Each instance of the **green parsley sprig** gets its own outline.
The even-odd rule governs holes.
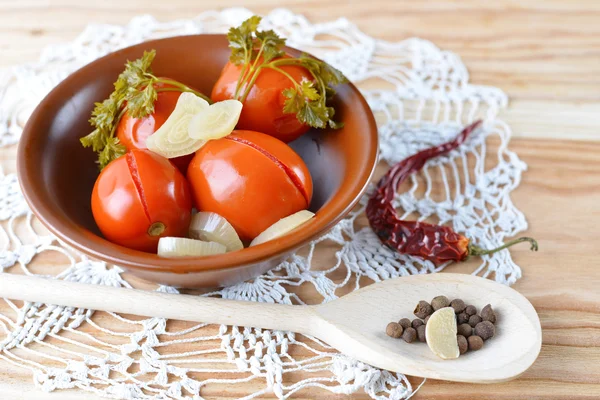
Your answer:
[[[117,126],[125,113],[135,118],[144,118],[154,112],[154,105],[159,92],[168,91],[191,92],[211,102],[206,96],[174,80],[154,76],[151,66],[156,54],[155,50],[145,51],[140,59],[129,61],[125,64],[125,69],[114,84],[114,90],[109,97],[102,102],[96,104],[89,121],[94,129],[91,133],[81,138],[81,142],[84,147],[92,147],[92,150],[98,153],[98,162],[101,170],[113,160],[125,154],[126,150],[115,135]],[[167,87],[155,87],[158,82],[168,85]]]
[[[238,27],[230,29],[227,35],[231,51],[230,60],[233,64],[242,66],[234,96],[239,101],[244,102],[262,70],[269,69],[276,71],[287,77],[292,83],[292,87],[284,90],[283,94],[286,98],[283,109],[284,113],[296,113],[298,120],[316,128],[340,128],[343,124],[333,120],[335,113],[334,108],[327,105],[327,101],[335,94],[334,86],[338,85],[347,81],[344,75],[338,70],[326,63],[303,53],[299,58],[282,58],[286,53],[281,49],[285,44],[285,40],[277,35],[273,30],[259,31],[258,26],[261,20],[260,16],[252,16]],[[282,68],[288,65],[304,67],[312,76],[312,80],[297,81]]]

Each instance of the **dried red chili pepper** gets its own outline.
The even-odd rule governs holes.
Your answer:
[[[537,243],[533,238],[525,237],[514,240],[494,249],[486,250],[472,244],[469,238],[457,233],[450,227],[430,224],[425,222],[401,220],[399,215],[393,206],[392,201],[399,185],[411,174],[420,170],[428,160],[447,153],[461,145],[473,130],[480,126],[481,121],[477,121],[463,129],[454,140],[419,152],[394,165],[379,182],[367,205],[366,214],[372,228],[383,243],[398,252],[423,258],[438,264],[448,261],[462,261],[471,256],[477,256],[494,253],[520,242],[526,241],[531,243],[531,249],[537,251],[538,247]]]

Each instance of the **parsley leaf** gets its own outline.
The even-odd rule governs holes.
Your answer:
[[[229,46],[231,50],[230,60],[233,64],[238,65],[248,63],[253,52],[254,39],[253,35],[256,31],[261,20],[261,17],[255,15],[246,20],[238,27],[232,27],[228,32],[227,37],[229,42]]]
[[[157,98],[158,93],[152,82],[148,82],[142,90],[138,90],[134,88],[129,89],[125,98],[127,102],[127,110],[130,115],[135,118],[143,118],[154,112],[154,104]]]
[[[267,31],[260,31],[256,32],[256,38],[260,49],[259,52],[261,52],[263,59],[263,63],[266,63],[272,60],[272,59],[281,57],[285,54],[280,48],[285,45],[286,40],[279,37],[272,29]]]
[[[269,68],[286,76],[291,82],[291,86],[281,92],[285,98],[283,109],[283,113],[295,113],[299,121],[317,128],[324,128],[328,127],[336,129],[344,125],[332,120],[335,113],[333,107],[327,106],[327,99],[331,98],[335,93],[334,87],[347,81],[341,72],[323,61],[315,59],[307,54],[303,54],[297,58],[287,57],[283,47],[286,43],[285,39],[280,37],[272,30],[259,31],[258,26],[261,20],[259,16],[253,16],[236,28],[231,28],[227,36],[231,50],[230,60],[233,64],[242,66],[236,87],[234,98],[244,102],[262,69]],[[312,76],[313,80],[305,80],[298,82],[285,70],[285,66],[297,66],[305,68]]]
[[[99,154],[99,164],[101,169],[110,163],[114,159],[118,158],[126,153],[126,149],[119,141],[117,137],[110,137],[107,141],[105,146]]]
[[[102,130],[97,128],[89,134],[79,139],[83,147],[92,147],[93,151],[98,152],[104,148],[105,144],[106,136]]]
[[[127,61],[124,71],[120,74],[114,84],[114,92],[102,102],[96,103],[89,122],[94,129],[91,133],[81,138],[80,141],[83,147],[91,147],[93,151],[98,152],[98,163],[102,169],[111,161],[125,154],[126,149],[115,136],[115,132],[121,117],[127,113],[134,118],[143,118],[154,112],[154,105],[160,90],[154,85],[158,82],[168,83],[172,87],[168,90],[189,91],[201,97],[208,99],[203,94],[175,81],[154,77],[151,67],[156,55],[156,50],[144,51],[142,58],[132,61]]]

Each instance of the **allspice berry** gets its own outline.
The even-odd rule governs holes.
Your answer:
[[[465,313],[470,316],[478,314],[477,313],[477,309],[476,307],[472,305],[468,305],[465,309]]]
[[[419,341],[425,343],[426,341],[426,325],[421,325],[415,330],[417,330],[417,334],[418,338]]]
[[[496,315],[492,308],[490,304],[488,304],[482,309],[481,313],[481,317],[483,321],[488,321],[492,323],[492,324],[496,322]]]
[[[398,323],[394,322],[390,322],[387,326],[386,329],[386,333],[389,337],[396,338],[400,338],[402,335],[404,330],[402,326]]]
[[[468,343],[467,338],[461,335],[457,335],[457,341],[459,349],[460,354],[463,354],[467,352],[468,348]]]
[[[474,329],[474,335],[481,337],[484,341],[489,339],[493,337],[495,333],[495,328],[493,324],[491,322],[487,321],[483,321],[476,325]]]
[[[403,340],[407,342],[408,343],[412,343],[417,337],[417,332],[414,328],[410,327],[406,329],[405,329],[403,334],[402,335]]]
[[[457,323],[459,324],[463,324],[468,323],[469,317],[465,312],[463,312],[457,315]]]
[[[458,314],[464,311],[466,307],[466,305],[463,300],[459,299],[455,299],[451,301],[450,305],[453,309],[454,308],[456,314]]]
[[[441,295],[436,297],[432,299],[431,305],[434,311],[436,311],[439,309],[447,307],[451,304],[450,303],[449,299],[445,296]]]
[[[457,330],[458,335],[461,335],[465,337],[466,338],[470,337],[472,335],[473,329],[469,324],[465,323],[458,325]]]
[[[481,349],[483,346],[483,339],[480,337],[475,335],[471,335],[467,340],[468,342],[468,346],[469,350],[474,351]]]
[[[425,324],[424,323],[421,319],[414,319],[411,324],[414,329],[416,329],[420,326]]]
[[[423,320],[424,324],[427,324],[428,321],[431,316],[428,316]]]
[[[482,322],[482,318],[480,316],[476,315],[471,315],[473,316],[469,317],[469,321],[468,322],[470,326],[474,328],[478,323]]]
[[[422,300],[421,302],[420,300],[414,311],[414,313],[418,318],[423,319],[433,313],[433,309],[431,305],[427,302]]]
[[[406,318],[402,318],[399,322],[403,329],[407,329],[407,328],[411,327],[411,323],[410,319]]]

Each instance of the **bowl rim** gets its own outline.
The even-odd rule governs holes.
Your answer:
[[[100,236],[86,230],[85,231],[55,214],[56,208],[45,200],[43,186],[30,183],[35,179],[34,162],[26,159],[27,145],[36,135],[36,127],[46,104],[59,97],[70,82],[119,53],[150,48],[156,43],[166,41],[196,37],[225,37],[225,34],[196,34],[157,39],[136,44],[107,54],[79,68],[64,79],[43,98],[29,118],[20,138],[17,151],[17,173],[20,186],[25,199],[32,211],[46,228],[62,242],[82,253],[123,268],[152,272],[194,273],[238,268],[250,264],[257,264],[292,251],[323,235],[348,214],[357,204],[366,190],[375,172],[378,159],[379,138],[375,118],[366,100],[356,86],[351,82],[345,83],[357,97],[363,109],[369,128],[370,143],[372,143],[365,166],[360,172],[345,196],[350,201],[339,202],[336,208],[327,203],[319,209],[314,219],[296,229],[292,235],[286,235],[275,240],[234,252],[204,257],[160,258],[155,254],[134,250],[115,244]],[[300,50],[287,47],[292,53],[301,54]]]

